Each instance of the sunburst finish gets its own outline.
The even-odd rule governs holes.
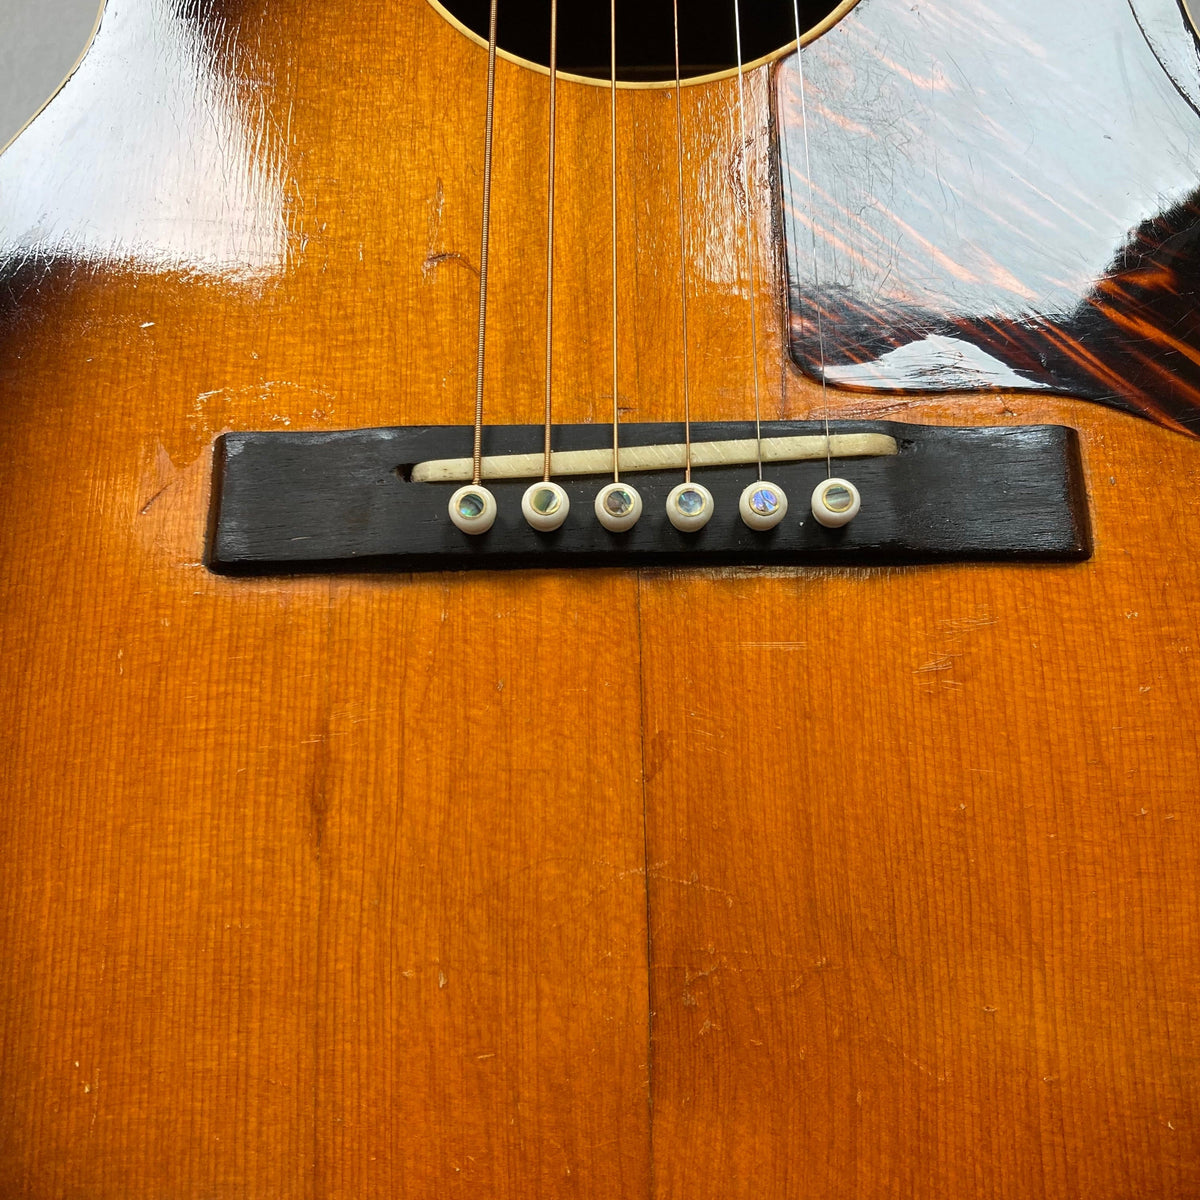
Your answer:
[[[114,0],[83,67],[0,161],[0,409],[4,787],[0,815],[0,1191],[13,1196],[490,1197],[1176,1197],[1200,1190],[1196,1111],[1200,770],[1188,715],[1200,707],[1195,618],[1200,529],[1196,442],[1127,414],[1046,393],[827,394],[789,364],[768,68],[748,77],[750,144],[739,146],[730,79],[685,89],[685,222],[696,419],[745,419],[751,395],[746,227],[757,262],[760,387],[768,417],[879,414],[932,423],[1070,423],[1081,435],[1096,540],[1093,560],[1072,565],[229,580],[202,565],[214,438],[223,431],[470,422],[486,56],[423,0],[388,4]],[[620,406],[626,420],[678,420],[682,385],[672,93],[626,90],[619,97]],[[536,422],[541,414],[546,77],[500,62],[487,419]],[[564,81],[559,88],[556,411],[564,422],[604,421],[611,407],[606,91]],[[843,22],[872,20],[865,0]]]

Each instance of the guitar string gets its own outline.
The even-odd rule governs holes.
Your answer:
[[[548,189],[546,296],[545,402],[544,425],[544,456],[543,477],[546,482],[551,480],[552,466],[551,433],[552,425],[553,359],[553,319],[555,187],[556,116],[557,62],[557,0],[551,0],[550,13],[550,38],[549,71],[550,77],[549,116]]]
[[[610,0],[610,62],[611,172],[610,181],[611,203],[611,227],[612,311],[612,383],[613,395],[612,408],[613,430],[613,483],[619,482],[619,413],[618,390],[618,257],[617,236],[618,232],[617,215],[617,98],[616,75],[616,0]]]
[[[490,212],[494,126],[495,68],[497,52],[497,0],[491,0],[489,17],[487,96],[485,124],[484,181],[480,263],[480,287],[473,456],[473,483],[481,484]],[[678,0],[673,0],[674,77],[681,270],[681,296],[684,382],[685,480],[691,480],[690,385],[686,273],[686,242],[683,183],[683,155]],[[544,455],[544,478],[549,480],[551,472],[554,176],[556,99],[557,0],[551,0],[549,202],[548,211],[546,388]],[[616,199],[615,0],[610,1],[610,74],[612,146],[613,299],[614,427],[613,463],[615,480],[619,478],[619,452],[617,378]],[[815,220],[815,194],[812,182],[798,0],[793,0],[806,176],[810,197],[810,222],[814,287],[817,291],[818,265]],[[748,171],[744,116],[744,93],[739,2],[735,0],[739,98],[739,121],[743,151],[743,187],[749,207]],[[750,246],[751,292],[751,329],[755,396],[756,440],[761,447],[761,429],[755,308],[756,270]],[[828,474],[832,476],[829,412],[822,313],[816,304]],[[761,452],[758,457],[759,478],[762,474]],[[753,225],[748,207],[747,226]]]
[[[750,320],[756,441],[758,447],[757,468],[759,482],[763,479],[761,419],[756,312],[756,299],[757,285],[754,240],[754,222],[749,169],[750,148],[746,135],[744,77],[739,0],[733,0],[737,56],[738,118],[741,149],[742,185],[745,206],[744,241],[749,262],[750,288]],[[736,231],[737,199],[735,194],[734,203],[735,225]]]
[[[473,485],[480,486],[482,474],[482,447],[488,271],[494,117],[495,73],[497,50],[497,14],[498,0],[491,0],[489,20],[488,60],[483,192],[483,205],[480,262],[480,277],[475,414],[472,461],[473,465]]]
[[[824,418],[824,429],[827,451],[826,455],[827,477],[832,478],[832,451],[830,437],[830,416],[828,390],[826,375],[824,332],[818,273],[818,252],[816,222],[815,189],[812,178],[806,105],[803,51],[801,45],[802,33],[799,10],[799,0],[792,0],[796,33],[796,54],[798,70],[805,173],[809,195],[809,222],[811,238],[811,259],[813,286],[813,305],[816,311],[818,336],[819,358]]]
[[[689,375],[685,216],[684,208],[683,143],[681,97],[678,0],[672,0],[673,13],[675,102],[680,251],[681,300],[682,307],[684,420],[685,465],[685,482],[691,483],[691,466],[690,391]]]

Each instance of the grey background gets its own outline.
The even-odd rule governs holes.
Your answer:
[[[101,0],[0,0],[0,148],[6,145],[57,88],[76,61],[87,42],[101,6]]]

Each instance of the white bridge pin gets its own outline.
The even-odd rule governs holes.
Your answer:
[[[683,532],[695,532],[708,523],[713,513],[714,503],[711,493],[702,485],[691,482],[684,482],[673,488],[667,497],[666,509],[669,520],[674,527]]]
[[[782,521],[788,511],[788,500],[783,490],[775,484],[760,480],[749,485],[743,490],[739,502],[739,512],[744,523],[750,528],[757,531],[765,531],[774,527]]]
[[[596,497],[594,505],[597,518],[604,527],[613,532],[623,532],[631,528],[641,516],[643,505],[642,499],[636,488],[620,482],[613,482],[602,488]]]
[[[548,532],[558,529],[564,522],[569,512],[570,504],[568,495],[562,487],[550,481],[540,481],[531,485],[523,495],[521,505],[523,515],[531,527],[540,532]]]
[[[813,516],[821,525],[830,528],[838,528],[847,525],[858,513],[862,504],[859,490],[850,481],[839,478],[829,478],[822,481],[813,491],[811,505]]]
[[[497,506],[493,495],[488,489],[477,484],[468,484],[455,491],[449,502],[449,514],[455,526],[467,534],[481,534],[486,532],[493,526],[497,513]]]

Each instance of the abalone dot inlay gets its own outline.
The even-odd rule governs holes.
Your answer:
[[[840,513],[849,509],[853,501],[851,494],[843,485],[831,485],[823,494],[823,499],[826,506],[830,511]]]
[[[604,506],[608,512],[617,517],[626,516],[633,508],[633,499],[630,493],[622,489],[614,489],[604,498]]]
[[[458,500],[458,511],[465,519],[473,519],[477,517],[484,511],[485,505],[484,498],[477,493],[467,493]]]
[[[770,516],[779,510],[779,495],[772,489],[763,487],[758,489],[751,495],[749,503],[754,512],[762,516]]]
[[[676,499],[676,505],[680,512],[688,516],[693,516],[702,512],[705,506],[705,498],[700,492],[689,488],[679,493]]]
[[[549,488],[538,488],[530,498],[530,505],[539,514],[547,516],[556,512],[560,506],[560,500],[556,492]]]

